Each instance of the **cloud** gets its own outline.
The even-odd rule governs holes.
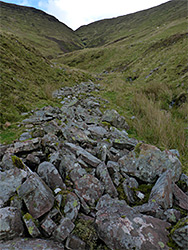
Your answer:
[[[106,18],[110,18],[118,16],[123,15],[152,7],[168,1],[169,0],[115,0],[111,1],[107,0],[51,0],[43,1],[45,0],[40,0],[38,4],[39,8],[43,9],[48,13],[53,15],[61,21],[73,29],[75,29],[81,26],[92,22],[98,20]]]

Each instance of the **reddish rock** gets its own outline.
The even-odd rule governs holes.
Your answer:
[[[176,202],[178,206],[186,210],[188,210],[188,196],[175,184],[173,189],[173,193],[175,197]]]

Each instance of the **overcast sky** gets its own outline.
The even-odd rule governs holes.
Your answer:
[[[8,0],[4,0],[4,2],[13,3],[21,5],[29,6],[37,8],[42,10],[54,16],[74,30],[83,25],[99,20],[106,18],[110,18],[135,12],[155,6],[170,1],[168,0],[37,0]]]

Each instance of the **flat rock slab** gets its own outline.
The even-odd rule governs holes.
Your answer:
[[[0,249],[5,250],[43,250],[64,250],[64,248],[63,244],[58,243],[51,240],[38,239],[22,238],[16,238],[12,240],[4,242],[0,242]]]
[[[21,186],[18,190],[18,194],[24,201],[30,214],[32,215],[34,219],[38,218],[50,210],[53,206],[54,202],[54,198],[53,194],[51,190],[37,174],[33,173],[29,177]]]
[[[184,208],[182,209],[188,210],[188,196],[175,184],[173,189],[173,193],[175,197],[177,203],[179,207]]]
[[[65,146],[69,149],[75,154],[78,156],[84,161],[93,167],[97,167],[101,162],[101,161],[90,153],[85,150],[79,146],[76,145],[71,143],[65,143]]]

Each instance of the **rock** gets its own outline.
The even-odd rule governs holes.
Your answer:
[[[188,196],[175,184],[173,188],[173,192],[175,199],[176,204],[180,207],[186,210],[188,210]]]
[[[91,132],[92,138],[97,139],[97,138],[101,138],[105,137],[105,136],[107,133],[106,129],[100,126],[89,126],[88,130]]]
[[[153,187],[150,194],[149,201],[153,201],[152,200],[158,203],[165,210],[172,207],[173,202],[173,198],[172,191],[173,193],[172,176],[172,172],[171,170],[167,170],[166,172],[161,175]]]
[[[45,124],[43,128],[45,132],[46,133],[48,134],[61,135],[61,130],[57,123],[53,120],[54,121],[51,121]]]
[[[121,149],[133,150],[136,145],[137,144],[135,140],[130,138],[126,138],[128,139],[115,139],[113,142],[113,147],[119,149],[120,149],[123,150]]]
[[[171,169],[172,171],[172,180],[174,181],[178,181],[181,174],[181,164],[176,156],[172,155],[173,154],[168,151],[164,151],[162,152],[157,148],[151,145],[143,144],[138,144],[135,149],[134,152],[130,152],[129,155],[125,155],[124,157],[120,158],[118,162],[121,166],[121,171],[122,175],[125,174],[129,174],[139,178],[139,179],[148,183],[153,183],[156,181],[157,177],[161,175],[165,170]]]
[[[2,242],[0,242],[0,249],[7,250],[12,250],[10,249],[19,250],[53,250],[64,250],[64,248],[63,244],[58,243],[48,239],[40,239],[22,238],[17,238],[10,241]]]
[[[75,226],[71,221],[70,219],[66,218],[62,218],[60,222],[60,224],[55,230],[53,233],[53,235],[54,239],[60,242],[62,242],[67,238],[74,228]]]
[[[180,220],[181,214],[181,212],[175,209],[168,209],[164,212],[164,216],[165,215],[168,222],[172,223],[176,223]]]
[[[22,133],[19,139],[20,141],[24,141],[30,139],[31,139],[32,136],[31,135],[29,132],[26,132]]]
[[[33,173],[27,179],[21,186],[18,190],[18,194],[24,201],[30,214],[31,214],[34,219],[38,218],[47,212],[53,207],[54,201],[54,197],[52,192],[50,189],[37,174]]]
[[[95,206],[95,202],[102,196],[104,189],[104,188],[101,184],[99,180],[93,176],[89,174],[87,174],[85,175],[75,182],[75,187],[78,192],[79,196],[81,196],[89,206]]]
[[[52,190],[53,190],[59,187],[59,188],[66,189],[66,187],[60,175],[55,167],[52,163],[48,162],[42,162],[38,167],[37,172],[38,174]]]
[[[14,151],[15,155],[17,153],[23,153],[21,154],[27,153],[32,151],[37,150],[40,148],[40,142],[38,138],[34,138],[34,139],[22,142],[18,142],[14,143]]]
[[[32,170],[35,170],[38,166],[40,164],[40,160],[39,157],[38,157],[33,154],[28,154],[26,158],[26,163],[28,167]]]
[[[128,178],[127,180],[126,178],[122,184],[123,186],[124,195],[125,194],[129,203],[134,204],[135,201],[134,196],[134,190],[133,192],[132,188],[138,188],[139,185],[137,181],[133,178]]]
[[[80,207],[80,202],[76,195],[73,193],[68,193],[66,197],[65,205],[64,207],[64,211],[65,217],[71,219],[69,220],[73,221],[77,218]]]
[[[98,165],[96,171],[96,175],[101,182],[102,182],[104,186],[104,190],[106,194],[107,193],[113,197],[117,197],[118,195],[118,193],[114,185],[110,176],[107,168],[105,164],[103,163],[102,163]]]
[[[65,245],[67,249],[72,250],[85,250],[86,248],[86,246],[85,242],[84,242],[79,238],[75,235],[70,235],[67,239],[66,241],[66,245]]]
[[[54,231],[57,227],[56,223],[50,218],[50,215],[49,215],[42,221],[41,226],[41,228],[44,230],[47,235],[47,236],[51,236]]]
[[[81,167],[78,163],[75,163],[74,165],[74,169],[70,171],[69,175],[72,181],[74,182],[86,174],[87,174],[86,170]]]
[[[15,169],[15,167],[12,160],[12,154],[6,153],[5,155],[4,153],[4,157],[3,155],[1,166],[2,166],[2,170],[12,170],[14,167]]]
[[[182,219],[175,225],[173,229],[172,229],[170,234],[172,238],[178,246],[182,249],[187,249],[188,245],[188,216]]]
[[[170,249],[167,247],[168,237],[168,233],[165,228],[171,225],[170,224],[161,220],[149,216],[138,214],[134,214],[133,210],[125,204],[120,203],[116,200],[111,200],[104,206],[100,207],[96,215],[96,220],[95,222],[98,234],[101,240],[103,240],[107,246],[111,249],[127,250],[134,249],[143,249],[141,250],[150,249],[154,249],[158,250],[163,249]]]
[[[120,116],[116,110],[106,110],[102,118],[103,123],[104,122],[107,122],[111,124],[112,126],[122,129],[127,129],[129,128],[127,123],[126,122],[124,117]]]
[[[4,240],[13,239],[13,238],[22,236],[24,232],[24,229],[23,224],[21,218],[21,214],[19,210],[15,208],[11,207],[0,208],[0,240]]]
[[[84,161],[93,167],[97,167],[101,162],[100,160],[82,148],[71,143],[65,143],[65,146],[78,156]]]
[[[120,168],[117,162],[109,161],[108,160],[107,166],[109,173],[115,185],[118,186],[120,185],[120,182],[122,178],[122,176],[119,172]]]
[[[29,213],[26,213],[23,217],[24,222],[30,235],[34,238],[36,238],[41,236],[41,234],[36,225],[36,223],[37,223]]]
[[[27,173],[23,170],[15,167],[12,169],[4,172],[0,172],[0,198],[1,204],[0,206],[4,206],[7,201],[13,196],[14,196],[17,189],[22,183],[25,178],[27,177]]]

